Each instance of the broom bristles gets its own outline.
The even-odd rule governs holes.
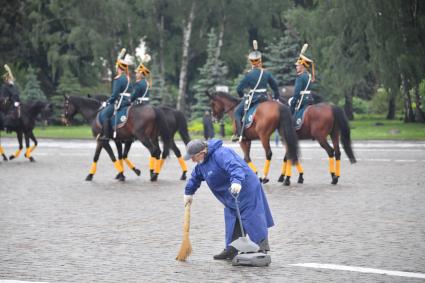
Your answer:
[[[176,260],[183,261],[185,261],[189,256],[192,252],[192,248],[191,243],[189,238],[190,222],[190,205],[185,206],[185,217],[183,231],[184,231],[183,240],[178,254],[176,258]]]

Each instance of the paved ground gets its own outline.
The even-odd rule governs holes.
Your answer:
[[[127,181],[121,184],[113,179],[115,172],[106,154],[102,155],[93,183],[84,181],[90,165],[94,148],[92,142],[41,140],[34,154],[37,163],[30,163],[22,157],[8,163],[0,162],[0,280],[10,280],[56,282],[190,282],[324,282],[424,282],[425,279],[330,269],[319,269],[292,265],[307,263],[331,264],[408,272],[425,276],[425,142],[355,142],[354,149],[359,162],[351,166],[343,154],[341,179],[337,186],[332,186],[327,171],[328,164],[325,152],[312,142],[302,142],[302,154],[305,171],[305,184],[286,187],[276,182],[280,169],[280,162],[276,158],[283,153],[282,147],[275,148],[270,183],[264,186],[276,224],[270,231],[270,237],[272,264],[267,268],[232,267],[228,262],[214,261],[211,256],[223,248],[224,232],[222,207],[204,185],[195,195],[192,211],[190,236],[194,251],[188,263],[174,261],[182,239],[183,205],[183,182],[178,180],[180,170],[175,157],[168,160],[157,183],[148,182],[147,151],[139,145],[132,150],[131,158],[142,170],[142,176],[138,177],[127,171]],[[259,143],[253,146],[253,159],[259,168],[264,159]],[[15,151],[16,142],[10,139],[2,140],[8,154]],[[238,150],[235,144],[228,144]]]

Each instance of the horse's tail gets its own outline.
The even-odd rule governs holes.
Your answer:
[[[155,119],[157,128],[158,127],[159,131],[159,135],[160,135],[164,145],[163,150],[162,156],[167,157],[169,154],[170,149],[172,141],[172,136],[167,123],[166,122],[166,118],[164,113],[161,109],[157,107],[153,107],[155,114]]]
[[[344,150],[348,157],[351,163],[355,163],[356,159],[352,150],[349,123],[344,111],[339,107],[335,106],[332,106],[332,110],[336,124],[340,130],[341,140]]]
[[[185,145],[187,145],[191,139],[189,134],[188,131],[187,121],[183,113],[182,112],[177,110],[175,113],[176,122],[178,127],[178,131]]]
[[[293,121],[291,113],[288,107],[282,104],[279,104],[280,121],[279,122],[279,130],[280,134],[286,143],[288,152],[287,153],[289,158],[295,163],[298,159],[299,148],[297,135],[293,126]]]

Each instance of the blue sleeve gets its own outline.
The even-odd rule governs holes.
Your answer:
[[[278,85],[276,81],[272,75],[270,74],[269,73],[268,79],[268,83],[273,91],[274,95],[274,99],[279,99],[280,94],[279,93]]]
[[[243,97],[244,96],[244,92],[243,92],[245,88],[246,88],[250,85],[248,85],[248,80],[249,82],[248,76],[245,76],[239,84],[237,88],[237,92],[239,96],[239,97]]]
[[[296,101],[299,99],[301,90],[302,90],[303,81],[301,76],[298,76],[296,79],[294,89],[294,93],[293,98],[290,105],[292,110],[295,110]]]
[[[139,89],[140,89],[139,83],[137,83],[133,86],[133,90],[131,96],[131,102],[135,101],[138,98],[137,95],[139,93]]]
[[[227,172],[230,176],[230,183],[235,183],[242,184],[242,183],[245,179],[245,172],[244,172],[242,164],[236,159],[234,154],[237,154],[234,152],[232,152],[232,150],[228,148],[224,147],[220,148],[222,149],[216,151],[214,154],[216,155],[215,159],[219,167]]]
[[[187,183],[185,187],[185,195],[192,195],[196,192],[200,185],[203,180],[204,182],[204,179],[197,165],[192,172],[191,175],[191,176]]]
[[[121,91],[121,80],[119,79],[117,79],[113,81],[112,91],[112,95],[111,96],[108,100],[107,102],[111,104],[115,102],[119,96],[119,95]]]

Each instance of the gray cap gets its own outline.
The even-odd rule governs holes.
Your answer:
[[[184,160],[188,160],[192,158],[192,156],[196,155],[197,154],[207,147],[207,143],[198,139],[196,139],[189,142],[186,147],[186,153],[184,156]]]

